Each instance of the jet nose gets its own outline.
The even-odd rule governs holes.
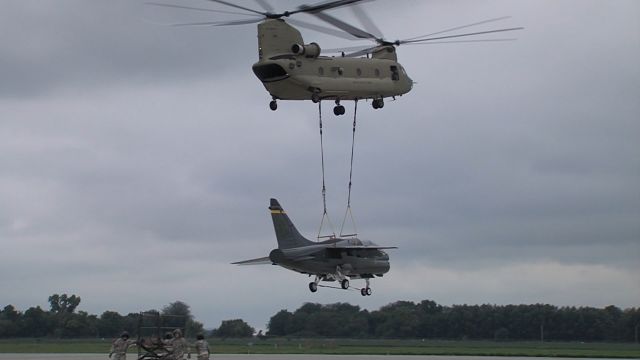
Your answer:
[[[390,263],[387,261],[382,261],[384,262],[380,262],[380,273],[387,273],[390,269]]]

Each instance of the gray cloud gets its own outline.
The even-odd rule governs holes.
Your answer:
[[[548,302],[558,304],[637,306],[640,285],[633,275],[640,271],[640,161],[638,157],[640,52],[636,1],[566,1],[407,2],[391,7],[383,0],[365,5],[388,37],[406,37],[507,14],[514,15],[507,25],[525,25],[516,42],[493,44],[448,44],[399,48],[400,60],[417,84],[411,93],[377,111],[360,103],[352,206],[360,234],[376,242],[401,246],[392,253],[392,273],[374,284],[376,296],[365,299],[340,292],[307,293],[303,277],[278,268],[233,267],[229,262],[266,255],[275,243],[267,208],[269,196],[279,198],[304,235],[316,236],[322,211],[319,143],[315,105],[307,102],[282,102],[277,113],[266,109],[269,97],[249,69],[256,57],[254,27],[207,29],[165,27],[148,23],[188,21],[209,16],[145,8],[140,1],[90,2],[70,1],[8,1],[0,15],[0,234],[5,250],[0,256],[0,284],[4,301],[22,308],[43,303],[52,292],[78,293],[83,299],[82,308],[95,313],[111,309],[128,312],[161,307],[178,298],[192,305],[196,316],[211,327],[228,318],[243,317],[259,328],[280,308],[294,308],[306,301],[349,301],[371,309],[395,300],[432,298],[443,303],[473,303]],[[342,223],[348,180],[352,104],[345,117],[325,116],[328,204],[334,226]],[[339,41],[303,31],[307,40],[338,47]]]

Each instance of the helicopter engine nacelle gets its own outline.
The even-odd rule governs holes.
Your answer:
[[[295,55],[303,55],[308,58],[316,58],[320,55],[321,49],[317,43],[313,42],[312,43],[305,45],[296,44],[292,45],[291,50]]]

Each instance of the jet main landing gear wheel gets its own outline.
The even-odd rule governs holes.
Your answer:
[[[367,288],[369,287],[366,288],[362,288],[361,291],[360,290],[362,296],[369,296],[373,293],[372,292],[371,288]]]

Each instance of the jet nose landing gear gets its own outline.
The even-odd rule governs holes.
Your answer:
[[[369,278],[366,278],[366,284],[365,288],[362,288],[361,291],[361,295],[364,296],[370,296],[372,293],[372,291],[370,287],[370,282]]]
[[[344,279],[341,281],[341,285],[342,289],[346,289],[345,290],[349,289],[349,281],[348,279]]]

